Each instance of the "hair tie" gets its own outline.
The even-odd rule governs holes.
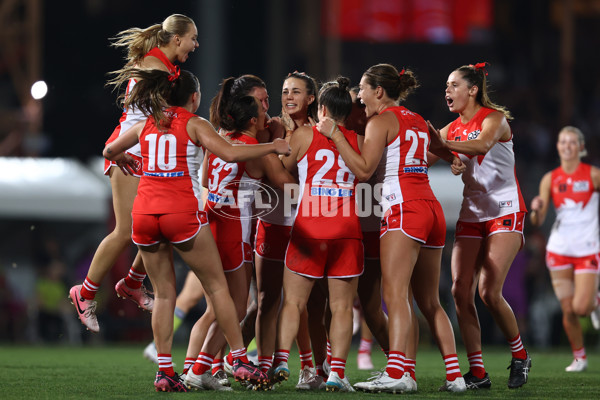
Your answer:
[[[471,67],[475,69],[476,71],[483,70],[484,73],[487,77],[488,73],[486,69],[486,64],[490,64],[488,63],[484,61],[484,62],[477,63],[474,65],[468,65]]]
[[[173,73],[169,74],[168,78],[170,82],[174,82],[175,80],[179,78],[180,74],[180,68],[179,66],[175,66],[175,71],[174,69]]]
[[[398,75],[400,77],[405,74],[405,69],[403,68]]]

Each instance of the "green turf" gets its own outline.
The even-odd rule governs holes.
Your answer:
[[[156,367],[141,357],[144,345],[80,347],[28,347],[0,346],[0,399],[114,399],[177,398],[186,397],[215,399],[244,398],[289,399],[374,398],[395,396],[390,394],[344,393],[310,392],[306,393],[294,391],[298,371],[293,367],[290,380],[271,392],[258,392],[246,391],[238,383],[232,383],[235,391],[227,393],[203,392],[181,393],[155,393],[152,383]],[[507,348],[484,349],[484,360],[492,381],[492,390],[454,394],[436,392],[444,379],[444,370],[440,355],[433,347],[418,352],[417,368],[418,393],[398,396],[409,396],[413,399],[428,398],[443,399],[459,397],[464,398],[502,399],[507,398],[552,399],[600,399],[600,357],[597,353],[589,354],[589,369],[582,373],[565,373],[563,368],[571,362],[570,352],[567,348],[550,351],[532,351],[532,369],[529,383],[520,389],[510,390],[506,387],[508,373],[506,369],[510,360]],[[356,349],[352,350],[347,367],[347,374],[352,384],[370,377],[370,371],[358,371],[356,364]],[[177,364],[176,370],[180,370],[186,349],[179,347],[174,350],[174,360]],[[383,353],[375,351],[372,358],[377,368],[385,365]],[[464,372],[468,366],[463,351],[458,357]],[[297,357],[291,356],[290,366],[299,366]]]

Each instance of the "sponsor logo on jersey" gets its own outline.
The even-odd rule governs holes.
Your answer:
[[[226,204],[235,204],[235,200],[233,196],[233,195],[222,196],[212,192],[209,192],[207,197],[208,201],[215,203]]]
[[[467,140],[471,140],[475,139],[480,135],[481,131],[482,130],[478,129],[477,130],[470,132],[467,135]]]
[[[573,192],[585,192],[589,191],[589,181],[585,180],[587,181],[577,181],[573,182]]]
[[[184,172],[183,171],[173,172],[148,172],[144,171],[144,176],[159,177],[163,177],[167,178],[174,177],[180,177],[184,176]]]
[[[315,196],[338,197],[351,197],[354,193],[353,189],[336,188],[316,187],[311,187],[310,192],[311,196]]]
[[[402,111],[401,109],[401,114],[404,115],[415,115],[414,113],[408,110],[403,109]]]
[[[566,183],[562,183],[558,185],[558,192],[563,193],[567,191],[567,185]]]
[[[427,174],[428,172],[428,167],[422,166],[416,166],[414,167],[404,167],[403,170],[404,173],[416,173]]]
[[[500,201],[499,203],[499,207],[502,208],[509,208],[513,206],[513,202],[511,201]]]

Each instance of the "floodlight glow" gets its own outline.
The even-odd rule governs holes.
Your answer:
[[[43,81],[37,81],[32,85],[31,90],[31,94],[34,99],[38,100],[43,98],[47,94],[48,90],[47,84]]]

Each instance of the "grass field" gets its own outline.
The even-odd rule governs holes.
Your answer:
[[[143,345],[89,347],[28,347],[0,346],[0,399],[120,399],[173,398],[188,397],[214,399],[247,398],[288,399],[373,398],[382,397],[389,398],[392,394],[305,392],[296,392],[297,372],[292,369],[290,380],[271,392],[257,392],[247,391],[238,384],[233,382],[234,392],[227,393],[205,392],[179,393],[154,393],[153,382],[156,366],[142,358]],[[600,357],[595,350],[590,349],[588,371],[581,373],[565,373],[563,368],[571,362],[570,350],[565,348],[548,352],[531,351],[532,367],[529,383],[519,389],[509,390],[506,385],[508,374],[506,368],[510,361],[507,348],[484,349],[484,360],[492,381],[492,390],[459,394],[441,393],[436,390],[444,382],[444,368],[439,354],[435,348],[419,351],[417,362],[418,393],[398,396],[409,396],[413,399],[481,398],[486,399],[509,399],[516,398],[539,399],[600,399]],[[365,380],[371,375],[369,371],[358,371],[356,364],[356,349],[353,349],[348,361],[347,374],[352,383]],[[179,347],[174,349],[174,361],[178,364],[175,370],[180,370],[186,349]],[[376,351],[373,355],[374,366],[381,368],[386,363],[382,352]],[[464,351],[458,355],[464,373],[468,367]],[[299,365],[297,357],[291,356],[290,367]]]

